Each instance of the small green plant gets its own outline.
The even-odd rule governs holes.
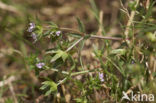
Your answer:
[[[156,73],[155,68],[155,64],[150,64],[156,61],[151,61],[151,58],[156,58],[156,45],[153,44],[156,43],[156,34],[155,32],[156,24],[150,21],[152,19],[152,8],[155,3],[151,1],[148,9],[146,11],[143,6],[139,5],[139,0],[134,1],[129,3],[129,10],[128,10],[123,7],[122,11],[128,15],[129,19],[127,24],[124,28],[123,34],[122,36],[122,32],[119,37],[108,37],[105,29],[100,21],[100,13],[93,0],[90,0],[93,12],[97,20],[99,28],[102,28],[101,32],[94,33],[86,33],[85,27],[82,21],[78,17],[77,19],[79,30],[77,30],[70,28],[63,28],[52,22],[49,23],[42,27],[41,24],[33,23],[35,22],[30,23],[28,30],[30,33],[34,43],[40,42],[45,40],[49,41],[47,45],[53,45],[53,47],[48,47],[44,50],[42,54],[36,53],[32,54],[27,58],[29,65],[31,69],[35,70],[37,76],[40,76],[40,72],[53,71],[55,76],[54,78],[48,77],[42,77],[46,79],[43,81],[40,89],[45,91],[45,96],[49,96],[58,92],[59,92],[58,88],[62,85],[67,83],[71,89],[71,94],[74,90],[77,97],[73,99],[78,103],[90,103],[96,101],[93,95],[98,91],[101,95],[100,102],[104,102],[108,101],[113,102],[121,102],[122,92],[125,91],[128,93],[129,91],[134,89],[137,91],[146,92],[147,88],[151,88],[149,89],[155,91],[155,87],[150,86],[152,85],[156,85],[154,81],[156,81],[155,76]],[[102,40],[102,43],[96,43],[92,42],[93,51],[89,51],[94,54],[94,58],[98,63],[98,65],[90,64],[84,64],[81,54],[85,45],[85,42],[91,39]],[[113,42],[120,42],[121,44],[118,48],[114,49],[112,47]],[[95,65],[93,69],[86,69],[91,67],[91,65]],[[74,57],[74,53],[78,55],[78,58]],[[74,78],[77,76],[81,77],[78,79]],[[126,11],[132,11],[130,13]],[[108,98],[108,100],[105,99]]]

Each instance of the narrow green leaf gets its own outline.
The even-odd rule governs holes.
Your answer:
[[[57,54],[52,58],[50,62],[53,62],[60,58],[62,55],[63,54],[58,54],[60,53]]]
[[[123,55],[127,52],[126,51],[125,49],[114,49],[116,50],[112,50],[111,53],[112,54],[118,54]]]
[[[79,29],[81,32],[85,32],[85,27],[82,21],[78,18],[77,17],[78,26],[79,24]]]
[[[69,55],[65,52],[61,50],[59,50],[55,51],[56,54],[55,55],[51,60],[51,62],[53,62],[62,57],[63,61],[65,61],[68,56]]]
[[[47,88],[49,88],[49,89],[45,94],[45,96],[47,96],[51,94],[52,93],[57,91],[57,84],[54,82],[50,80],[51,81],[46,81],[42,83],[44,85],[39,89],[43,90]]]
[[[45,96],[47,96],[51,94],[52,93],[51,90],[48,90],[45,94]]]
[[[62,55],[62,58],[65,63],[66,58],[67,60],[68,55],[65,51]]]
[[[94,0],[90,0],[91,8],[92,6],[92,11],[95,16],[98,21],[99,19],[99,11],[96,5]]]

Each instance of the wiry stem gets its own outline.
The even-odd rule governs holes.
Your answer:
[[[73,33],[77,33],[81,35],[81,36],[85,36],[83,35],[85,34],[77,30],[70,28],[66,28],[62,27],[58,29],[61,29],[59,30],[66,31],[71,31]]]
[[[116,41],[120,40],[118,41],[124,40],[122,38],[112,37],[99,36],[95,35],[91,35],[91,38],[103,39],[110,40],[118,40]]]
[[[119,41],[124,39],[120,38],[112,37],[107,37],[101,36],[91,35],[91,38],[106,39],[107,40],[119,40]],[[68,52],[69,51],[81,41],[85,38],[83,37],[82,37],[78,40],[65,51]]]
[[[101,39],[111,40],[115,40],[119,41],[124,40],[122,38],[112,37],[101,36],[91,35],[90,38]],[[71,31],[73,33],[77,33],[84,37],[85,34],[77,30],[68,28],[59,28],[60,30],[65,31]]]
[[[126,28],[124,33],[126,38],[126,41],[129,45],[130,41],[128,39],[129,32],[130,30],[130,26],[132,25],[133,21],[136,11],[134,10],[132,10],[130,14],[130,15]],[[138,6],[139,2],[139,0],[136,0],[136,3],[135,8]]]
[[[73,45],[69,47],[66,51],[67,53],[69,51],[81,41],[85,38],[83,37],[80,38],[80,39],[76,41]]]

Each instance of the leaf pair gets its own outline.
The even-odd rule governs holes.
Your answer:
[[[57,91],[57,84],[55,82],[51,81],[46,81],[41,84],[43,84],[42,87],[39,88],[42,90],[49,88],[49,89],[45,94],[45,96],[47,96],[51,94],[52,93]]]
[[[55,54],[50,61],[51,63],[55,61],[60,58],[62,58],[62,59],[65,63],[66,58],[67,60],[68,55],[65,51],[59,50],[55,50],[57,51],[51,50],[53,51],[48,51],[47,54],[53,54],[54,53]]]

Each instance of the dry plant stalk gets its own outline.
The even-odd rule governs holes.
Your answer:
[[[7,5],[0,1],[0,9],[1,9],[12,12],[17,14],[21,14],[15,7],[8,5]]]
[[[9,78],[5,80],[0,82],[0,87],[7,85],[11,82],[15,81],[17,79],[13,76],[9,77]]]
[[[126,40],[127,43],[130,44],[130,40],[129,42],[128,37],[130,29],[131,24],[132,26],[133,20],[135,16],[136,11],[134,10],[132,10],[130,14],[130,16],[128,22],[126,26],[125,32],[124,32]],[[139,0],[136,0],[136,3],[135,8],[138,6],[139,2]]]
[[[16,80],[18,80],[13,76],[9,77],[9,78],[5,80],[0,82],[0,87],[7,85],[9,85],[9,88],[12,94],[14,101],[14,103],[18,103],[14,90],[13,85],[12,87],[12,82]]]
[[[99,24],[100,22],[99,28],[97,34],[97,35],[101,35],[102,34],[103,24],[103,11],[100,11],[99,18]]]

